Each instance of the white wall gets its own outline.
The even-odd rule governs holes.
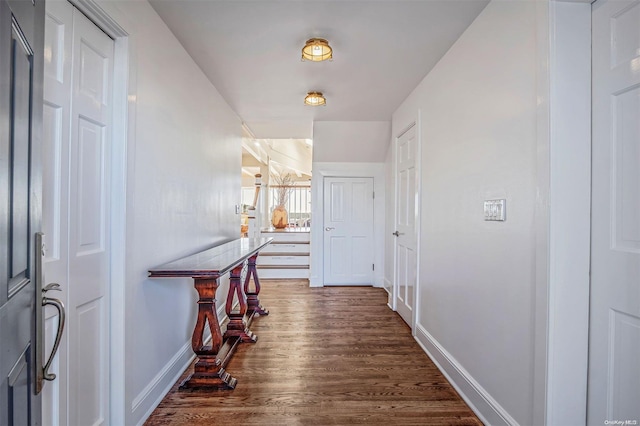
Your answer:
[[[386,121],[323,121],[314,123],[313,135],[312,172],[311,190],[312,204],[310,286],[323,286],[323,207],[323,177],[372,177],[374,181],[374,191],[376,196],[374,202],[374,232],[375,250],[374,257],[375,269],[373,286],[384,286],[384,259],[385,193],[385,159],[389,143],[391,123]]]
[[[147,272],[150,268],[195,252],[211,245],[237,237],[240,219],[233,206],[240,202],[241,122],[146,1],[130,2],[100,2],[109,14],[123,25],[128,33],[129,64],[128,87],[129,106],[126,196],[126,286],[123,299],[112,300],[125,306],[125,371],[124,420],[126,424],[140,424],[192,358],[191,336],[195,322],[197,296],[191,279],[147,279]],[[228,282],[218,289],[219,307],[225,299]]]
[[[488,424],[533,424],[535,275],[536,151],[536,7],[534,1],[511,2],[492,1],[449,51],[393,114],[392,135],[396,135],[421,113],[421,243],[418,310],[416,337]],[[486,223],[483,218],[483,200],[506,198],[507,221]]]
[[[315,121],[313,129],[313,162],[384,162],[390,138],[390,122],[386,121]]]

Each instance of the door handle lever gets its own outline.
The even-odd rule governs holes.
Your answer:
[[[36,296],[35,335],[35,360],[34,364],[35,388],[36,395],[40,393],[44,385],[45,380],[50,381],[55,379],[57,375],[47,372],[59,347],[65,323],[65,311],[63,303],[58,299],[46,297],[47,291],[61,291],[59,284],[53,283],[43,286],[44,276],[43,268],[46,251],[44,237],[42,232],[35,233],[35,267],[34,280]],[[47,361],[43,367],[44,337],[44,308],[48,305],[53,305],[58,311],[59,317],[58,328],[52,351]]]
[[[47,372],[57,352],[63,333],[66,320],[64,304],[59,299],[47,297],[43,295],[48,291],[54,290],[57,291],[61,291],[59,283],[50,283],[42,289],[43,296],[42,299],[42,307],[49,305],[54,306],[58,312],[59,318],[56,336],[50,356],[43,368],[42,376],[43,380],[54,381],[57,375]]]
[[[399,231],[396,231],[391,234],[397,237],[401,236],[399,235],[404,235],[404,233],[400,233]]]
[[[333,227],[325,227],[325,231],[330,231],[336,229]]]

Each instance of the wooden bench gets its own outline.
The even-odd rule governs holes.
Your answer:
[[[192,348],[198,358],[193,373],[181,383],[180,388],[234,389],[238,381],[224,370],[240,342],[255,343],[257,337],[248,329],[255,315],[268,315],[268,311],[261,306],[259,299],[260,286],[256,269],[256,260],[261,250],[272,242],[272,238],[241,238],[157,267],[149,270],[149,276],[153,278],[192,277],[199,297],[197,319],[192,338]],[[225,308],[229,321],[226,332],[222,334],[216,310],[216,292],[219,285],[218,279],[229,271],[230,283]],[[207,324],[211,333],[211,345],[204,345],[204,331]],[[246,262],[247,271],[243,287],[241,281],[241,275]],[[239,310],[233,311],[234,299],[237,295]],[[250,283],[253,278],[254,290],[250,290]]]

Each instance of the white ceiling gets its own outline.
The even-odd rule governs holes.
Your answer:
[[[312,138],[312,121],[390,121],[391,114],[447,51],[489,1],[485,0],[344,0],[340,1],[318,0],[150,0],[154,8],[226,100],[258,138]],[[305,40],[312,37],[327,38],[334,50],[334,60],[318,63],[302,62],[300,56]],[[303,105],[304,94],[314,90],[323,92],[327,98],[327,106],[316,108]]]

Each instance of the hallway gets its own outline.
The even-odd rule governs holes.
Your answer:
[[[386,304],[387,294],[383,289],[366,287],[338,287],[310,288],[306,281],[263,281],[260,297],[263,305],[271,312],[269,316],[255,318],[251,330],[259,337],[256,345],[242,344],[226,370],[239,380],[236,389],[229,392],[205,392],[176,391],[176,385],[149,418],[145,425],[213,425],[217,424],[306,425],[386,424],[403,425],[481,425],[479,421],[411,336],[408,327]]]

